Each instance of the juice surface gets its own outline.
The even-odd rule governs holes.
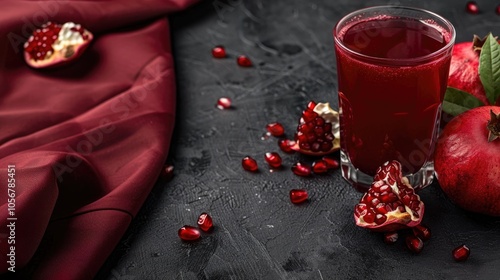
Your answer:
[[[346,29],[343,35],[343,43],[350,49],[362,54],[374,57],[382,58],[401,59],[416,58],[428,55],[444,47],[448,42],[444,34],[429,23],[410,19],[386,18],[382,18],[359,22]]]
[[[341,130],[342,152],[348,156],[352,164],[368,175],[374,175],[377,167],[389,160],[397,160],[401,162],[406,173],[417,172],[432,156],[441,109],[441,105],[446,87],[450,60],[450,56],[440,55],[424,62],[413,62],[407,59],[420,58],[429,55],[444,47],[449,41],[447,34],[430,24],[410,19],[383,18],[365,21],[349,26],[342,30],[344,45],[362,55],[354,55],[336,45],[336,50],[339,81],[339,101],[341,113]],[[363,55],[385,59],[382,63],[363,56]],[[406,59],[406,63],[401,64],[401,59]]]

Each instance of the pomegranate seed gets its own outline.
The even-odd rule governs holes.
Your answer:
[[[401,171],[401,165],[399,162],[395,161],[390,161],[392,162],[387,162],[378,168],[374,177],[374,181],[384,180],[387,176],[388,180],[390,180],[390,184],[392,184],[395,182],[401,182],[401,176],[399,175]]]
[[[185,225],[178,230],[178,235],[182,240],[187,241],[193,241],[199,239],[201,235],[199,230],[197,228],[187,225]]]
[[[284,135],[284,129],[282,125],[280,123],[276,122],[275,123],[271,123],[266,125],[266,128],[271,135],[278,137]]]
[[[380,200],[375,197],[375,198],[372,199],[371,202],[373,206],[376,206],[380,204]],[[377,195],[376,192],[375,194]]]
[[[388,232],[384,234],[384,242],[387,244],[393,244],[397,242],[399,236],[397,232]]]
[[[290,192],[290,198],[291,202],[295,204],[299,204],[307,200],[308,198],[308,194],[307,190],[303,189],[292,189]]]
[[[278,142],[278,144],[281,150],[287,153],[292,153],[294,152],[291,147],[294,145],[295,145],[295,141],[287,139],[280,139]]]
[[[306,177],[311,175],[311,168],[310,166],[300,162],[296,162],[291,168],[293,173],[299,176],[301,176]]]
[[[252,62],[248,57],[244,55],[239,55],[237,59],[237,64],[242,67],[250,67],[252,66]]]
[[[479,8],[476,2],[474,1],[468,1],[466,4],[466,11],[471,14],[478,14],[479,12]]]
[[[258,170],[258,166],[256,161],[251,157],[249,156],[247,156],[243,158],[242,163],[243,168],[248,171],[255,172]]]
[[[364,204],[360,203],[355,206],[355,213],[357,217],[359,217],[366,214],[367,212],[367,206]]]
[[[266,153],[265,155],[265,159],[268,164],[272,167],[274,168],[278,168],[281,166],[282,160],[282,159],[279,154],[275,152],[270,152],[272,153]]]
[[[367,211],[367,212],[364,217],[363,216],[365,222],[370,224],[374,222],[375,220],[375,214],[373,212],[369,211]]]
[[[390,207],[387,207],[388,206],[382,203],[380,203],[376,206],[375,210],[377,213],[382,214],[384,215],[388,213],[388,208],[390,209]]]
[[[322,157],[322,160],[326,162],[328,169],[335,169],[339,168],[339,162],[335,159],[331,157],[327,156],[323,156],[325,157]]]
[[[375,223],[378,225],[380,225],[386,222],[387,220],[387,216],[383,214],[378,214],[380,213],[376,214],[375,219]]]
[[[166,165],[165,165],[162,172],[162,176],[166,179],[169,180],[173,177],[174,167],[173,165],[168,164]]]
[[[467,260],[470,254],[470,249],[465,245],[461,245],[453,250],[452,254],[455,261],[459,262]]]
[[[217,46],[212,49],[212,56],[215,58],[225,58],[226,56],[226,52],[224,47],[222,46]]]
[[[310,109],[306,109],[308,110],[303,111],[302,117],[306,123],[312,121],[317,117],[318,117],[318,114],[312,110]]]
[[[409,250],[413,252],[418,254],[419,253],[422,251],[424,243],[423,242],[421,239],[413,235],[410,235],[406,237],[406,244]]]
[[[232,103],[230,98],[224,97],[222,97],[218,99],[217,104],[217,108],[221,110],[228,109],[231,107],[231,103]]]
[[[322,160],[318,160],[314,162],[313,161],[312,168],[313,172],[317,174],[325,174],[328,170],[328,166],[326,162],[327,161]]]
[[[431,238],[431,234],[430,229],[422,225],[418,225],[412,228],[412,229],[415,236],[416,236],[423,240],[421,241],[426,241],[430,239]]]
[[[499,15],[500,15],[500,3],[496,8],[496,14]]]
[[[207,232],[211,230],[213,226],[213,222],[211,216],[208,214],[204,212],[200,214],[200,215],[197,222],[198,226],[204,231]]]
[[[313,110],[315,109],[313,108],[315,108],[317,104],[313,101],[310,101],[307,106],[308,109]]]

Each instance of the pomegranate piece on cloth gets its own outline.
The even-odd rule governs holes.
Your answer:
[[[79,24],[69,22],[62,24],[47,22],[33,32],[24,45],[24,54],[26,63],[34,68],[39,68],[52,67],[68,63],[80,57],[93,39],[93,34],[84,28]]]

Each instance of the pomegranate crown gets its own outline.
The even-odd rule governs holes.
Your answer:
[[[492,111],[494,110],[490,110],[491,119],[488,121],[487,128],[489,132],[488,138],[488,142],[491,142],[495,140],[500,137],[500,113],[498,114],[496,114]]]
[[[480,55],[482,48],[487,39],[489,35],[487,35],[482,38],[475,34],[474,34],[472,43],[473,41],[472,47],[473,51],[478,55]],[[494,36],[495,40],[498,40],[498,36]]]

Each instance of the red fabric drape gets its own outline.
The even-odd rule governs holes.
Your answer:
[[[15,246],[15,276],[19,271],[33,279],[91,279],[112,251],[146,198],[159,174],[167,155],[174,123],[175,109],[175,83],[167,14],[185,8],[196,0],[121,0],[117,1],[0,1],[0,129],[0,272],[8,276],[10,246]],[[94,41],[78,61],[59,69],[37,70],[27,67],[22,56],[22,45],[33,27],[48,20],[63,23],[69,21],[80,23],[95,34]],[[9,220],[8,180],[15,177],[15,195],[14,220]],[[15,175],[9,175],[8,165],[15,165]],[[11,244],[13,232],[16,244]]]

